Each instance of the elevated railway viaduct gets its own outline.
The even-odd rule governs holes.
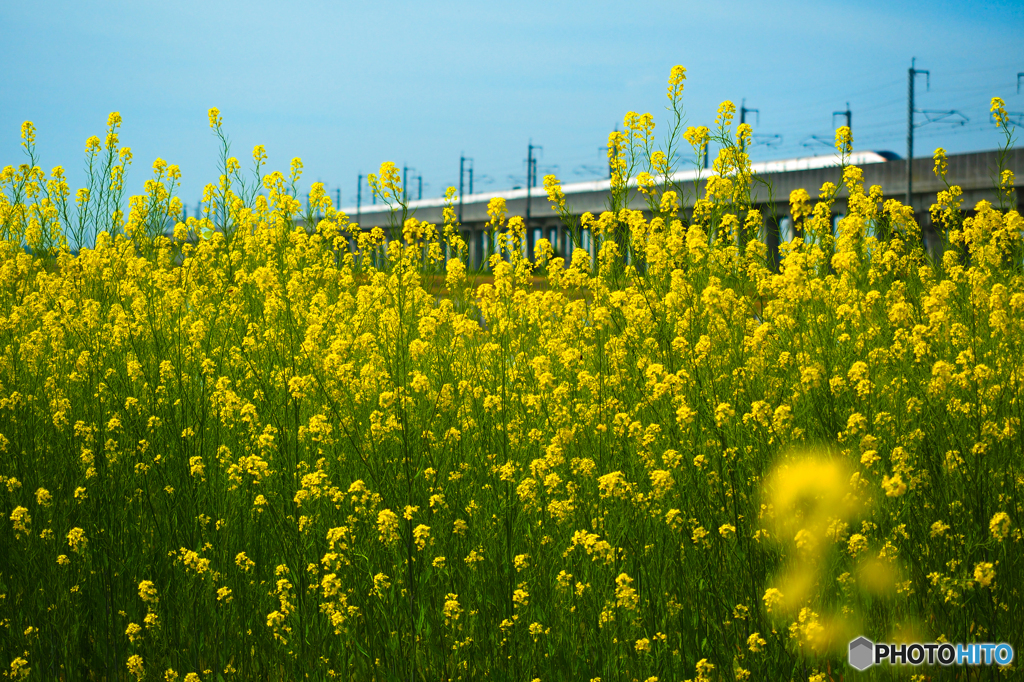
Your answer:
[[[777,256],[779,243],[793,236],[788,197],[793,190],[804,188],[814,200],[825,182],[841,183],[839,160],[834,156],[816,156],[754,164],[752,169],[765,183],[758,183],[753,193],[754,205],[766,217],[762,234],[771,252]],[[484,267],[487,255],[486,224],[488,220],[487,205],[492,196],[505,198],[509,216],[529,216],[527,235],[529,254],[538,238],[547,237],[561,256],[571,251],[571,243],[557,214],[552,209],[541,186],[467,195],[455,208],[461,215],[463,235],[469,246],[470,268]],[[948,155],[947,182],[963,188],[963,208],[970,212],[982,199],[998,204],[996,188],[999,151],[984,151]],[[850,161],[864,171],[865,191],[873,185],[881,186],[884,198],[907,199],[907,162],[890,154],[859,152]],[[926,247],[934,253],[940,244],[939,235],[930,220],[929,209],[945,186],[933,173],[932,158],[915,158],[913,162],[912,205],[923,233]],[[589,211],[597,216],[609,206],[609,180],[600,180],[563,185],[567,205],[577,216]],[[393,219],[389,208],[381,204],[342,207],[346,214],[363,228],[388,227]],[[442,225],[444,200],[436,198],[408,202],[410,214],[423,221]],[[702,196],[708,171],[680,171],[672,176],[672,182],[690,185],[689,201],[692,205],[694,182]],[[1018,188],[1024,173],[1024,151],[1010,150],[1003,160],[1004,167],[1014,173]],[[846,213],[847,191],[842,187],[833,206],[834,223]],[[582,234],[584,248],[594,249],[589,234]],[[639,195],[630,207],[641,208],[646,204]],[[1018,191],[1015,201],[1022,201]]]

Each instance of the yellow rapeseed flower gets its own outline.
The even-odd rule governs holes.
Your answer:
[[[417,550],[422,551],[426,546],[430,539],[430,527],[424,524],[418,524],[413,531],[413,539]]]
[[[462,613],[462,608],[458,600],[458,595],[453,593],[447,593],[443,609],[443,614],[445,618],[445,624],[450,626],[456,622],[460,617]]]
[[[702,659],[696,663],[696,667],[697,677],[694,682],[707,682],[712,679],[711,676],[716,667],[706,659]]]
[[[10,665],[11,671],[9,675],[9,679],[14,680],[25,680],[30,676],[31,668],[28,664],[28,660],[22,656],[18,656],[13,659]],[[27,656],[27,651],[24,655]]]
[[[736,133],[736,142],[742,147],[749,147],[752,140],[752,126],[747,123],[743,123],[738,126]]]
[[[377,526],[379,534],[379,538],[382,543],[390,545],[398,541],[399,517],[392,511],[388,509],[384,509],[379,512],[377,518]]]
[[[1006,109],[1004,100],[999,97],[993,97],[991,101],[990,112],[994,119],[996,126],[1005,128],[1008,120],[1008,114]]]
[[[716,127],[723,128],[729,126],[736,112],[736,108],[733,102],[728,100],[725,100],[719,105],[716,120]]]
[[[835,147],[838,153],[844,157],[852,154],[853,141],[851,128],[847,126],[841,126],[836,130],[835,137]]]
[[[975,580],[983,587],[989,587],[992,583],[996,574],[994,564],[990,562],[979,562],[975,567],[973,574]]]
[[[907,490],[907,486],[903,480],[902,476],[898,474],[894,474],[893,476],[883,476],[882,487],[887,497],[898,497],[904,494]]]
[[[768,588],[762,598],[766,608],[766,611],[770,614],[779,608],[783,603],[784,596],[781,591],[776,588]]]
[[[21,134],[23,141],[23,146],[28,147],[34,144],[36,135],[35,125],[30,121],[26,121],[22,123]]]
[[[142,680],[145,675],[145,671],[142,656],[135,654],[128,658],[127,665],[129,672],[135,676],[136,680]]]
[[[27,534],[30,532],[29,527],[31,523],[31,517],[27,508],[18,505],[12,512],[10,518],[14,529],[19,538],[21,534]]]
[[[946,156],[946,151],[944,148],[940,147],[935,150],[933,157],[934,161],[934,173],[938,178],[942,179],[946,177],[948,166],[948,162]]]
[[[1010,516],[1005,512],[997,512],[991,519],[989,527],[992,537],[1001,543],[1007,537],[1011,524]]]
[[[550,174],[544,176],[543,181],[544,186],[548,199],[551,203],[552,209],[557,212],[561,209],[565,209],[565,196],[560,184],[556,176]]]
[[[245,552],[241,552],[236,555],[235,562],[238,567],[244,572],[248,572],[255,567],[255,563],[247,556]]]
[[[710,134],[709,129],[705,126],[691,127],[686,128],[683,134],[684,139],[692,145],[694,149],[701,153],[708,142]]]
[[[154,604],[158,603],[159,599],[156,588],[153,582],[148,580],[144,580],[139,583],[138,592],[140,599],[147,604]]]
[[[686,68],[680,65],[676,65],[671,68],[668,84],[668,89],[667,96],[670,101],[675,102],[681,97],[684,87],[684,82],[686,78]]]
[[[488,203],[487,212],[490,219],[487,225],[493,229],[497,229],[504,225],[507,213],[506,203],[504,198],[500,197],[494,197]]]
[[[850,536],[848,543],[848,551],[852,557],[856,557],[867,550],[868,545],[866,537],[859,533],[857,533]]]
[[[631,587],[633,580],[629,575],[623,572],[616,579],[616,588],[615,592],[616,598],[616,604],[621,608],[628,610],[634,611],[638,608],[639,602],[639,595],[634,588]]]

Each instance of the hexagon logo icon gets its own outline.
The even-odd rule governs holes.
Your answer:
[[[854,668],[859,671],[865,670],[874,664],[874,644],[866,638],[862,636],[850,642],[849,647],[849,664]]]

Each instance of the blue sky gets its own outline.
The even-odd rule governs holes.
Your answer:
[[[993,148],[999,141],[987,113],[991,96],[1002,95],[1011,111],[1024,112],[1024,93],[1016,93],[1016,77],[1024,68],[1024,2],[699,2],[404,2],[178,2],[52,2],[44,7],[8,0],[0,5],[0,31],[6,69],[0,84],[0,165],[22,163],[21,121],[35,121],[43,168],[64,165],[74,188],[83,184],[84,140],[102,134],[109,111],[120,111],[124,119],[121,140],[135,152],[127,188],[139,194],[155,157],[180,165],[183,175],[180,195],[192,207],[205,184],[217,178],[218,146],[206,120],[209,106],[220,107],[235,155],[246,163],[255,144],[265,144],[272,169],[286,170],[292,156],[305,162],[304,188],[316,180],[342,190],[344,206],[354,204],[357,175],[375,171],[383,160],[411,166],[424,181],[424,196],[437,196],[457,182],[460,152],[474,159],[477,192],[523,184],[528,141],[543,147],[538,167],[569,182],[595,178],[605,162],[600,148],[627,111],[652,112],[659,124],[667,123],[665,85],[671,66],[682,63],[689,70],[684,99],[690,125],[711,125],[717,105],[726,98],[759,110],[754,134],[782,136],[782,145],[755,147],[755,161],[830,151],[807,140],[812,135],[832,138],[833,112],[851,107],[856,148],[906,152],[907,69],[912,57],[932,74],[930,90],[918,79],[918,107],[961,110],[970,121],[962,127],[934,123],[917,129],[916,155],[927,155],[940,144],[952,152]]]

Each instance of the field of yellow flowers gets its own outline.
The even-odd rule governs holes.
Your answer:
[[[393,230],[362,231],[336,210],[318,183],[305,219],[298,200],[299,160],[288,175],[264,172],[265,151],[255,148],[251,175],[230,155],[219,112],[211,110],[210,125],[223,142],[223,176],[206,190],[207,213],[179,223],[178,168],[161,160],[124,217],[124,176],[132,154],[118,139],[120,116],[112,113],[106,135],[86,143],[90,185],[73,196],[60,167],[47,176],[36,164],[34,127],[22,128],[28,164],[3,169],[0,214],[0,676],[13,680],[229,681],[234,680],[740,680],[948,679],[950,670],[878,667],[859,675],[846,667],[849,640],[1024,643],[1021,532],[1024,294],[1022,220],[1018,212],[984,202],[964,210],[957,186],[941,193],[932,211],[947,244],[938,260],[926,255],[913,213],[845,164],[816,200],[795,191],[790,211],[800,231],[774,266],[760,238],[766,218],[751,206],[750,126],[733,127],[733,104],[723,103],[714,127],[681,128],[684,69],[674,68],[667,93],[675,119],[664,149],[656,149],[651,115],[630,114],[609,142],[613,203],[604,215],[574,217],[554,177],[545,181],[549,197],[573,228],[593,231],[597,258],[579,248],[565,261],[543,239],[526,259],[523,221],[491,202],[492,281],[475,286],[450,200],[444,226],[406,216],[396,168],[388,163],[371,180],[378,195],[395,206]],[[676,145],[686,140],[699,159],[710,140],[722,147],[706,189],[665,186]],[[848,212],[832,234],[832,203],[841,187],[849,191]],[[844,160],[853,148],[848,129],[837,131],[837,151]],[[445,295],[429,294],[426,278],[443,278]],[[993,101],[995,118],[1011,143],[1001,102]],[[1014,178],[1003,173],[999,195],[1008,201]]]

